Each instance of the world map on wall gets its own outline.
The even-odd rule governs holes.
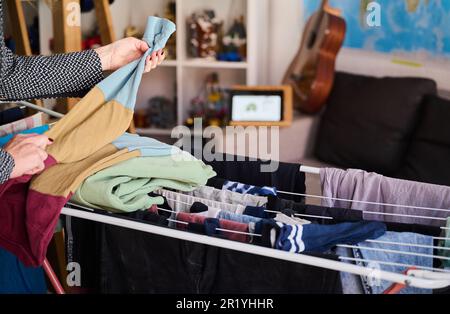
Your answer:
[[[344,47],[356,48],[386,53],[403,52],[426,56],[450,58],[450,0],[376,0],[381,9],[381,27],[369,27],[366,22],[367,12],[367,6],[372,0],[330,0],[329,5],[333,8],[339,9],[347,24],[347,32]],[[320,4],[321,0],[303,0],[306,19],[317,10]]]

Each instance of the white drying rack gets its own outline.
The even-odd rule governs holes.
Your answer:
[[[61,214],[63,215],[106,224],[153,234],[222,248],[276,259],[308,265],[337,271],[350,273],[356,275],[379,279],[412,287],[427,289],[442,289],[450,286],[450,273],[414,269],[409,271],[405,274],[383,271],[369,267],[365,267],[347,263],[301,254],[295,254],[274,249],[218,238],[148,224],[116,217],[110,214],[100,214],[91,209],[82,210],[67,207],[63,207]],[[62,114],[25,102],[17,102],[17,103],[45,113],[56,118],[63,118]],[[320,174],[320,168],[301,166],[300,171],[312,174]]]
[[[396,273],[383,271],[368,267],[364,267],[342,262],[301,254],[295,254],[287,252],[234,241],[202,235],[178,230],[120,218],[105,214],[96,213],[65,207],[62,211],[63,215],[92,221],[143,232],[217,247],[252,254],[292,262],[338,271],[345,272],[361,276],[380,279],[413,287],[427,289],[440,289],[450,286],[450,273],[435,272],[420,270],[413,270],[407,275]]]

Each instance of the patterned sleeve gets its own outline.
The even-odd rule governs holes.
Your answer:
[[[4,16],[3,12],[4,4],[4,0],[0,0],[0,100],[12,101],[45,98],[74,97],[78,97],[82,96],[94,86],[103,79],[102,67],[100,58],[96,52],[92,50],[67,54],[63,54],[51,56],[18,56],[12,53],[12,51],[6,47],[4,39]]]
[[[15,165],[13,157],[8,153],[0,148],[0,184],[2,184],[9,180],[11,174]]]
[[[0,73],[0,99],[11,101],[44,98],[73,97],[81,97],[104,78],[100,59],[98,55],[95,51],[91,50],[80,52],[50,56],[32,56],[28,57],[16,56],[7,48],[3,46],[0,52]]]

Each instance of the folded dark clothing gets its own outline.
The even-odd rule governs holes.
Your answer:
[[[20,120],[25,118],[25,116],[23,110],[18,107],[14,108],[13,108],[0,112],[0,126],[12,123]]]
[[[282,191],[301,194],[306,193],[305,178],[305,174],[299,171],[301,164],[295,164],[278,162],[275,171],[269,172],[263,172],[268,165],[273,165],[273,161],[266,161],[254,159],[247,157],[229,155],[221,154],[217,160],[211,161],[203,160],[206,164],[211,165],[216,173],[218,178],[226,178],[227,180],[262,187],[275,187],[278,191]],[[283,198],[300,202],[304,202],[304,197],[293,195],[283,195]],[[217,182],[213,184],[219,184],[219,180]]]
[[[342,294],[342,286],[339,272],[332,270],[269,258],[161,236],[109,225],[101,224],[73,218],[68,232],[67,251],[69,262],[78,262],[83,270],[81,284],[84,291],[102,293],[166,293],[189,294],[299,294],[303,293],[326,294]],[[141,212],[128,215],[127,219],[137,219],[142,216],[146,221],[152,220],[154,216]],[[337,261],[337,255],[318,254],[313,256]],[[203,225],[201,225],[197,231],[203,233]],[[192,223],[190,231],[195,231],[195,227]]]
[[[361,211],[349,209],[333,208],[311,205],[306,205],[302,203],[298,203],[294,201],[281,199],[277,197],[269,197],[268,200],[267,209],[273,211],[282,211],[288,209],[292,210],[298,214],[318,216],[329,217],[333,218],[333,220],[325,218],[316,218],[312,217],[307,219],[322,224],[331,224],[339,222],[355,222],[363,220],[363,215]]]
[[[438,227],[424,225],[412,224],[397,223],[383,222],[386,224],[387,228],[388,231],[399,232],[406,232],[420,234],[428,236],[437,237],[441,235],[442,230]]]
[[[135,212],[124,215],[120,215],[121,218],[128,218],[144,222],[148,222],[159,226],[168,226],[168,217],[166,212],[160,211],[160,214],[157,214],[145,211],[137,211],[139,212]]]
[[[247,206],[243,214],[246,215],[259,218],[265,219],[274,218],[276,214],[272,214],[266,211],[266,208],[264,207]]]
[[[216,189],[222,190],[224,185],[227,180],[220,178],[216,177],[212,177],[214,178],[209,179],[207,183],[207,187],[208,186],[212,187]]]
[[[334,294],[342,294],[342,287],[339,272],[322,268],[304,265],[200,244],[107,225],[101,225],[102,233],[101,256],[102,266],[100,270],[100,293],[141,293],[210,294],[299,294],[303,293]],[[313,256],[336,260],[337,256],[320,254]]]
[[[363,213],[362,211],[349,209],[333,208],[311,205],[307,205],[287,200],[280,199],[276,197],[269,197],[269,201],[267,207],[268,210],[279,211],[286,211],[286,209],[290,209],[299,214],[316,216],[329,217],[334,219],[307,217],[304,218],[307,219],[315,223],[329,225],[344,222],[355,222],[364,220]],[[387,227],[387,231],[416,233],[426,235],[437,237],[440,236],[441,230],[437,227],[425,225],[397,223],[384,222]]]

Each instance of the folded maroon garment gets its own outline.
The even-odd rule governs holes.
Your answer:
[[[53,236],[61,210],[70,198],[57,197],[43,194],[29,189],[32,176],[23,176],[23,177],[11,180],[0,186],[0,246],[16,256],[26,267],[36,267],[42,265],[45,258],[47,247]],[[46,169],[56,164],[56,161],[50,156],[45,163]]]

